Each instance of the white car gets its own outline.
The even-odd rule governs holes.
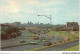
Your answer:
[[[35,42],[30,42],[31,45],[37,45],[39,43]]]

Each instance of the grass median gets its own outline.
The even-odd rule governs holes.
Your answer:
[[[45,34],[52,35],[50,34],[57,36],[61,36],[70,38],[70,41],[74,41],[78,39],[79,38],[76,37],[79,37],[79,32],[75,32],[74,37],[77,38],[77,39],[75,39],[71,36],[71,32],[61,31],[52,31],[48,33]]]
[[[76,42],[74,41],[67,41],[66,43],[62,42],[64,43],[60,43],[54,44],[50,46],[43,46],[39,48],[37,48],[30,50],[23,50],[26,51],[36,51],[47,48],[52,47],[59,45],[65,44],[73,42]],[[78,41],[77,39],[76,41]]]
[[[30,43],[21,43],[23,44],[13,45],[2,47],[1,48],[1,49],[6,48],[13,47],[17,46],[16,47],[18,46],[27,45]]]

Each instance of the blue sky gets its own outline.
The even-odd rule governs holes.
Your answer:
[[[28,23],[26,22],[30,21],[34,23],[40,22],[41,23],[50,23],[50,20],[47,18],[43,16],[36,16],[39,14],[40,15],[44,15],[49,16],[47,15],[52,15],[52,24],[65,24],[67,22],[71,22],[76,21],[74,22],[79,22],[79,0],[0,0],[0,21],[1,19],[0,23],[4,23],[9,22],[11,23],[17,21],[23,23]]]

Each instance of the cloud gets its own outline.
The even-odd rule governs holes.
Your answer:
[[[55,7],[53,8],[45,8],[44,11],[47,12],[53,12],[55,14],[60,13],[58,12],[63,10],[63,9]]]
[[[7,0],[7,3],[9,3],[9,5],[6,5],[0,6],[1,11],[3,12],[7,12],[8,14],[8,12],[12,13],[16,13],[19,12],[19,8],[17,7],[15,2],[11,0]]]
[[[38,0],[26,0],[26,3],[29,4],[38,4],[39,3]]]
[[[39,8],[44,7],[45,7],[53,5],[54,6],[55,5],[66,4],[66,2],[61,0],[47,0],[49,1],[43,0],[26,0],[24,3],[28,5],[32,5],[33,6],[34,5],[36,7],[41,7]]]
[[[17,6],[16,2],[12,1],[13,0],[8,0],[8,3],[10,3],[9,9],[10,8],[12,9],[10,10],[12,13],[16,13],[19,12],[19,8]]]
[[[18,21],[16,20],[21,20],[21,22],[25,22],[23,21],[27,18],[29,19],[27,21],[31,20],[33,17],[34,19],[39,17],[36,16],[39,14],[45,15],[43,14],[48,15],[50,14],[54,16],[51,17],[56,18],[57,21],[60,17],[60,21],[61,20],[64,18],[73,18],[79,14],[77,14],[78,10],[77,12],[78,7],[77,9],[78,3],[77,1],[76,3],[76,0],[75,1],[74,3],[73,0],[69,1],[71,0],[66,1],[68,0],[6,0],[2,1],[4,0],[0,1],[1,2],[0,5],[0,16],[1,18],[5,18],[9,21],[12,21],[10,20],[14,21],[12,20],[16,21],[14,20]],[[16,18],[20,18],[20,19],[16,19]],[[24,17],[24,20],[21,19],[23,19]],[[67,21],[66,19],[65,21]],[[61,22],[63,22],[62,20]],[[74,13],[76,14],[73,14]],[[11,20],[10,19],[11,17]]]
[[[52,9],[48,8],[43,9],[46,11],[50,11]]]
[[[4,5],[0,7],[1,11],[3,11],[3,12],[7,12],[7,13],[10,12],[10,13],[17,13],[21,11],[26,12],[26,13],[33,13],[34,11],[30,10],[29,9],[33,9],[34,8],[35,9],[35,8],[38,8],[39,9],[39,8],[44,8],[44,7],[47,7],[52,5],[53,6],[53,5],[57,5],[57,4],[64,4],[65,2],[60,0],[50,0],[50,1],[46,1],[46,0],[44,0],[44,3],[43,0],[42,1],[39,1],[39,0],[7,0],[7,3],[9,3],[9,5]],[[49,11],[49,8],[45,9],[46,11]],[[28,8],[28,10],[25,10],[26,7]],[[22,4],[23,6],[21,6]],[[25,7],[25,5],[27,6]],[[33,6],[35,6],[33,7]],[[23,8],[25,8],[23,9]],[[23,4],[24,4],[24,5]],[[31,6],[31,7],[30,7]],[[29,7],[30,7],[30,8]]]
[[[25,13],[34,13],[36,11],[28,10],[26,11],[22,11]]]
[[[55,5],[66,4],[65,0],[54,0],[54,3]]]
[[[5,13],[33,13],[35,11],[30,10],[27,8],[19,6],[21,2],[21,0],[19,3],[19,0],[18,1],[14,0],[7,0],[7,3],[9,3],[9,5],[6,5],[0,6],[0,10],[1,8],[0,12]],[[30,2],[34,3],[34,2],[29,0],[28,2]]]
[[[68,13],[70,14],[66,14],[66,16],[75,17],[79,17],[79,13]]]

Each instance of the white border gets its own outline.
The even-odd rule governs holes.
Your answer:
[[[68,53],[73,54],[71,53],[75,54],[73,53],[79,54],[80,52],[78,51],[1,51],[0,54],[61,54],[65,53],[70,54]]]
[[[79,52],[80,50],[80,9],[79,11]],[[80,0],[79,1],[79,10],[80,8]]]
[[[79,50],[79,51],[4,51],[0,51],[0,54],[2,53],[7,54],[54,54],[52,53],[57,54],[62,54],[62,52],[68,52],[66,53],[70,52],[68,53],[74,52],[78,52],[80,53],[80,52],[79,52],[80,50],[80,46],[79,47]],[[79,20],[79,46],[80,45],[80,21]],[[80,8],[80,0],[79,1],[79,10]],[[80,10],[79,13],[80,15]],[[80,20],[80,16],[79,19]],[[0,28],[1,28],[1,27],[0,26]],[[1,41],[0,40],[0,42],[1,42]],[[1,46],[1,45],[0,44],[0,46]]]

